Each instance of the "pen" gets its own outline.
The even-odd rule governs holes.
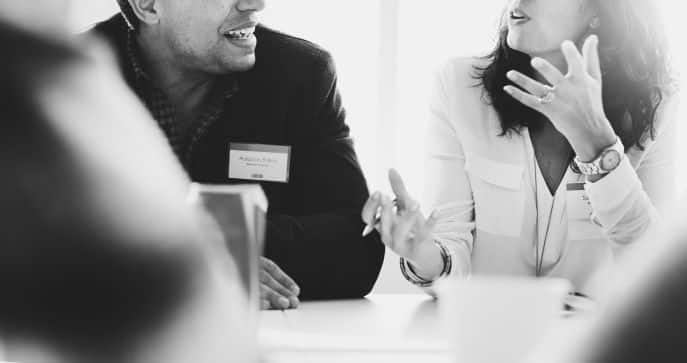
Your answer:
[[[377,211],[374,222],[371,224],[367,224],[364,229],[362,233],[362,237],[366,237],[376,229],[380,225],[381,221],[381,206]],[[396,197],[392,202],[395,207],[399,206],[398,205],[398,200]]]
[[[362,233],[362,237],[367,237],[371,232],[375,230],[376,227],[378,227],[381,221],[381,218],[378,214],[375,218],[374,223],[372,224],[366,225]]]

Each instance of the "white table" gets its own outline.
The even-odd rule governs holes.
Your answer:
[[[368,363],[403,363],[407,362],[438,363],[451,362],[446,331],[440,319],[437,301],[423,294],[405,295],[374,295],[365,299],[345,301],[311,302],[302,303],[300,309],[285,311],[266,311],[261,313],[260,332],[260,341],[269,363],[311,362],[326,363]],[[580,319],[561,319],[559,332],[567,334],[577,330]]]
[[[324,362],[363,362],[367,361],[382,362],[386,361],[401,362],[407,361],[446,362],[447,345],[438,316],[437,302],[425,294],[415,295],[377,295],[359,300],[303,303],[297,310],[263,312],[261,317],[260,332],[261,343],[273,362],[307,362],[311,361]]]
[[[448,362],[447,343],[438,314],[437,302],[424,294],[414,295],[377,295],[359,300],[303,303],[299,309],[286,311],[266,311],[261,314],[260,340],[270,362],[354,362],[358,363],[371,362]]]

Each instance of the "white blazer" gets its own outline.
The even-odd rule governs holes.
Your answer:
[[[656,140],[646,138],[643,151],[634,146],[626,150],[626,156],[618,168],[596,183],[585,182],[585,177],[568,170],[555,194],[551,195],[537,165],[528,130],[501,137],[501,126],[495,110],[486,102],[482,87],[478,86],[473,66],[485,60],[470,58],[457,58],[450,61],[437,72],[430,103],[428,179],[430,206],[437,212],[439,221],[433,237],[450,248],[454,261],[452,275],[483,274],[537,276],[537,254],[541,265],[541,276],[566,278],[571,281],[576,291],[594,297],[602,294],[617,253],[636,241],[658,221],[657,207],[661,207],[675,193],[675,137],[674,102],[663,103],[657,115]]]

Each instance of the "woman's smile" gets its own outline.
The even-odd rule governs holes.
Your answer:
[[[523,11],[519,8],[514,8],[516,9],[511,10],[509,15],[509,21],[511,25],[520,25],[526,23],[530,20],[530,17]]]

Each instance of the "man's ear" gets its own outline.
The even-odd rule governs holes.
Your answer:
[[[159,14],[157,9],[158,5],[156,0],[128,0],[131,6],[133,12],[136,16],[142,23],[149,24],[156,24],[160,22]]]

